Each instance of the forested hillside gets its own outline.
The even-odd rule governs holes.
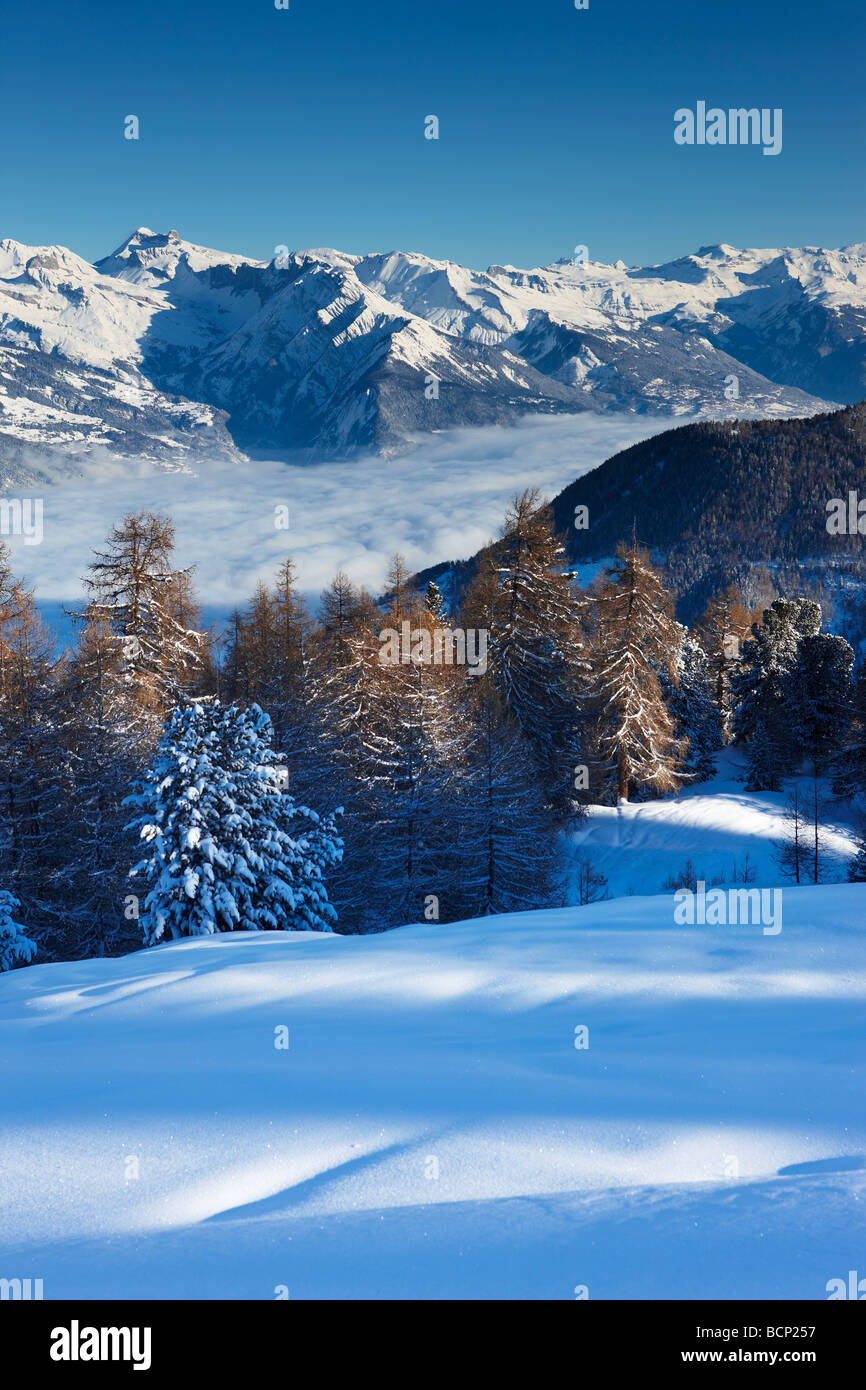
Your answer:
[[[667,577],[636,538],[621,544],[587,589],[575,581],[550,508],[531,490],[514,497],[496,546],[479,564],[459,603],[448,604],[432,582],[420,595],[400,555],[391,562],[387,598],[379,602],[339,572],[311,612],[299,594],[291,558],[239,608],[225,629],[204,631],[190,570],[177,564],[171,519],[148,512],[125,516],[91,560],[72,649],[56,651],[30,592],[0,554],[0,838],[3,849],[0,962],[113,954],[177,937],[246,929],[372,932],[419,920],[452,921],[566,902],[561,834],[596,807],[664,796],[711,776],[719,749],[732,740],[747,754],[749,788],[774,790],[798,771],[813,779],[813,795],[790,809],[794,848],[783,867],[795,881],[821,881],[819,778],[847,798],[866,787],[866,688],[849,641],[829,628],[819,604],[797,591],[762,608],[731,584],[713,593],[691,629],[677,620]],[[582,868],[581,901],[604,895],[604,878],[589,863]],[[866,878],[866,853],[851,871]]]
[[[857,642],[864,636],[861,599],[866,575],[866,402],[831,413],[793,420],[731,420],[684,425],[627,448],[569,485],[551,501],[553,520],[569,558],[581,566],[612,557],[619,542],[636,536],[662,567],[675,596],[678,617],[693,622],[714,592],[735,582],[754,605],[795,589],[821,601],[844,632]],[[471,559],[434,565],[419,575],[421,584],[433,580],[454,596],[464,592],[486,550]]]

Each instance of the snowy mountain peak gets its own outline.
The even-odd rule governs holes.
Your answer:
[[[731,245],[726,243],[719,243],[711,245],[700,247],[695,254],[697,258],[720,259],[730,259],[735,258],[741,254],[739,250]]]
[[[221,265],[237,266],[251,264],[262,264],[242,256],[219,252],[184,240],[174,228],[162,234],[145,227],[139,227],[112,253],[95,264],[101,274],[143,285],[158,286],[173,278],[181,267],[196,273]]]
[[[63,272],[85,279],[95,279],[96,273],[92,265],[65,247],[58,245],[32,246],[7,238],[0,241],[0,280],[12,279],[18,274],[35,274],[41,270]]]
[[[665,264],[640,267],[578,258],[531,270],[497,263],[485,271],[398,249],[360,256],[322,247],[296,251],[277,245],[266,260],[215,250],[142,225],[94,267],[63,246],[31,247],[8,239],[0,242],[0,445],[70,449],[96,440],[126,454],[180,458],[206,440],[193,422],[206,419],[220,452],[396,450],[425,431],[511,421],[530,412],[622,411],[679,417],[803,415],[866,396],[866,247],[747,250],[719,242]],[[181,443],[165,425],[180,400],[190,431]],[[125,395],[131,382],[140,393],[133,425]],[[78,379],[76,396],[69,373],[78,370],[101,375]],[[735,406],[724,392],[732,378],[738,385]],[[68,403],[61,428],[56,395]]]

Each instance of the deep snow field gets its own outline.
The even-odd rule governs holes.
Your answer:
[[[866,1269],[866,884],[784,888],[782,932],[766,936],[760,926],[676,927],[671,896],[650,881],[651,855],[669,854],[657,873],[748,848],[769,876],[769,826],[784,798],[747,797],[726,768],[711,789],[599,816],[590,831],[604,873],[621,861],[621,893],[644,882],[652,895],[452,925],[424,924],[364,938],[306,934],[241,935],[174,943],[120,959],[37,965],[0,977],[0,1277],[43,1278],[45,1297],[185,1299],[541,1298],[764,1299],[825,1299],[828,1280]],[[616,820],[621,843],[601,843]]]

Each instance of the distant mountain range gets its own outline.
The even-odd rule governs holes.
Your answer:
[[[821,600],[850,634],[866,635],[866,409],[866,403],[803,419],[699,422],[666,431],[622,451],[572,483],[551,501],[554,522],[581,577],[592,578],[597,562],[613,557],[618,542],[635,536],[665,568],[683,618],[695,618],[713,592],[737,581],[752,602],[768,601],[774,590],[811,594]],[[433,578],[451,600],[458,597],[476,570],[481,553],[469,560],[433,566],[417,577],[420,588]]]
[[[781,417],[813,413],[866,396],[866,243],[837,250],[740,250],[720,244],[665,265],[641,268],[565,261],[531,272],[499,265],[482,272],[415,254],[350,255],[328,249],[286,253],[266,263],[197,246],[141,227],[95,267],[63,247],[29,247],[10,240],[0,241],[0,476],[7,481],[40,474],[42,460],[63,460],[71,471],[93,451],[156,460],[167,468],[198,468],[209,459],[261,455],[350,456],[356,450],[402,451],[428,431],[509,421],[529,413],[612,411],[674,416]]]

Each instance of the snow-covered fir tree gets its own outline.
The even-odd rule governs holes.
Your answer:
[[[5,889],[0,889],[0,972],[11,970],[14,966],[29,962],[36,955],[36,944],[26,936],[25,928],[14,919],[15,910],[20,907],[20,901]]]
[[[428,584],[424,598],[424,610],[431,623],[447,627],[449,620],[447,610],[442,593],[438,585],[432,579]]]
[[[744,644],[743,661],[731,680],[735,704],[731,724],[737,740],[748,745],[761,729],[763,740],[773,749],[777,775],[794,773],[805,760],[815,776],[838,765],[840,749],[845,746],[852,718],[852,684],[853,650],[843,637],[821,631],[821,607],[812,601],[778,599],[764,612],[762,624],[753,624],[753,637]],[[767,753],[765,748],[751,758],[766,765]]]
[[[133,870],[151,883],[141,918],[146,943],[233,930],[332,930],[336,916],[325,889],[324,873],[342,857],[342,843],[333,816],[323,817],[296,802],[284,786],[284,774],[272,744],[272,721],[258,706],[245,709],[212,701],[177,709],[168,720],[161,744],[141,787],[127,800],[145,811],[136,825],[149,853]]]

